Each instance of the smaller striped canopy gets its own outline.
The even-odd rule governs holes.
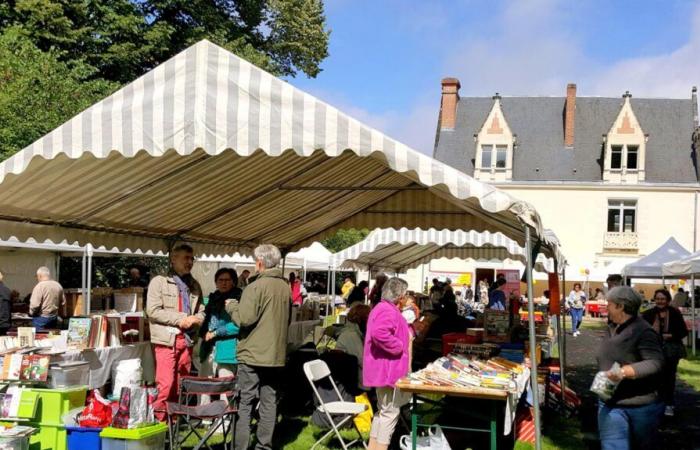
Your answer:
[[[478,261],[501,262],[507,259],[516,260],[525,264],[527,260],[527,251],[517,243],[499,232],[493,233],[489,232],[440,230],[430,229],[402,229],[376,229],[369,234],[366,239],[334,255],[333,259],[335,267],[350,269],[366,269],[385,270],[399,273],[440,258],[472,259]],[[554,260],[539,253],[534,269],[543,272],[554,272]]]

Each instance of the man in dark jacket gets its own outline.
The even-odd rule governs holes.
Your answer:
[[[0,271],[0,335],[6,335],[8,330],[11,326],[11,291],[3,282],[4,275],[2,271]]]
[[[227,309],[233,320],[240,328],[240,335],[237,349],[238,367],[238,384],[240,391],[240,404],[235,430],[235,448],[239,450],[247,450],[250,437],[250,421],[255,400],[259,399],[259,418],[256,434],[258,442],[255,449],[272,449],[272,439],[277,417],[276,409],[278,388],[281,376],[281,370],[286,364],[286,351],[291,299],[291,290],[278,265],[281,259],[280,249],[272,245],[260,245],[254,250],[257,276],[244,290],[240,302],[230,302]]]

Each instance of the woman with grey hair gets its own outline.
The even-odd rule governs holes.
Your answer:
[[[409,352],[410,330],[397,305],[407,290],[407,283],[402,279],[395,277],[387,280],[382,289],[381,301],[372,310],[368,319],[363,358],[363,384],[367,387],[375,387],[377,395],[377,411],[372,422],[370,434],[369,450],[384,450],[388,448],[400,413],[400,408],[408,402],[409,397],[394,386],[397,381],[409,373]]]
[[[605,371],[610,380],[619,383],[611,398],[606,401],[599,401],[598,419],[599,431],[602,450],[633,449],[655,449],[655,435],[665,406],[658,398],[658,388],[664,362],[664,358],[659,337],[652,327],[642,318],[637,315],[641,304],[641,297],[629,286],[619,286],[611,289],[607,294],[608,310],[610,325],[597,353],[598,371]],[[610,370],[616,361],[622,367],[619,372]]]

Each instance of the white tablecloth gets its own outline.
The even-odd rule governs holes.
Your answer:
[[[143,343],[125,345],[121,347],[110,347],[91,350],[75,351],[68,351],[62,355],[52,356],[52,363],[62,362],[85,361],[89,363],[90,368],[89,385],[91,389],[99,388],[105,385],[111,378],[112,370],[118,361],[129,359],[140,359],[142,365],[144,382],[154,382],[155,366],[153,354],[150,342],[141,342]]]
[[[515,418],[518,403],[523,393],[530,383],[530,370],[526,368],[523,373],[518,376],[515,381],[517,387],[516,391],[511,393],[507,398],[505,410],[504,425],[504,435],[509,435],[511,431]]]

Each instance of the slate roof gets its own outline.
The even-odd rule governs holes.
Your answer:
[[[505,118],[517,139],[518,144],[514,152],[512,181],[602,181],[603,150],[602,135],[608,133],[624,102],[624,98],[576,97],[575,140],[573,148],[565,148],[563,133],[565,97],[502,97],[501,104]],[[631,106],[644,132],[649,135],[646,147],[646,183],[697,183],[692,151],[693,115],[691,99],[639,99],[631,97]],[[433,157],[470,175],[474,173],[476,146],[474,135],[479,132],[495,101],[489,97],[461,97],[458,103],[455,130],[438,130]]]

